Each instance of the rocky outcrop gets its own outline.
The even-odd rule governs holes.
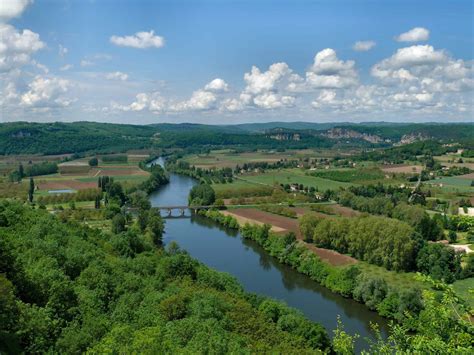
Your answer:
[[[402,136],[399,142],[394,145],[398,145],[397,146],[409,144],[413,143],[417,141],[421,141],[425,140],[430,139],[430,137],[422,133],[409,133],[411,134],[406,134]]]
[[[380,143],[384,141],[380,136],[363,133],[351,129],[339,128],[332,128],[321,135],[331,139],[359,139],[364,140],[371,143]]]

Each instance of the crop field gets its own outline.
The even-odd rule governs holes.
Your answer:
[[[376,168],[369,169],[367,168],[358,169],[341,169],[319,170],[314,171],[310,173],[313,176],[335,181],[350,183],[372,183],[376,181],[384,179],[384,174],[380,169]]]
[[[465,163],[474,163],[474,158],[464,157],[457,153],[447,153],[447,154],[436,156],[435,155],[434,159],[443,162],[452,162],[458,160],[460,157],[464,162]]]
[[[272,187],[257,184],[245,181],[238,179],[240,180],[235,180],[231,183],[221,184],[213,184],[212,187],[216,193],[216,198],[222,198],[226,199],[236,197],[247,197],[264,196],[268,196],[272,194]]]
[[[401,164],[399,165],[385,165],[381,166],[381,170],[386,173],[397,173],[395,174],[402,173],[406,174],[415,173],[419,173],[422,171],[423,167],[420,165],[409,165]]]
[[[463,157],[459,154],[450,153],[452,154],[447,154],[440,156],[435,156],[434,159],[439,162],[443,165],[449,167],[455,166],[460,167],[466,167],[470,169],[474,170],[474,158]],[[459,159],[461,159],[462,163],[459,162]]]
[[[459,178],[468,179],[472,181],[473,179],[474,181],[474,173],[471,173],[467,174],[458,176]]]
[[[319,258],[328,263],[334,266],[343,266],[358,263],[358,260],[347,255],[342,254],[330,249],[319,248],[314,245],[303,242],[306,247],[310,250],[314,252]]]
[[[291,209],[297,213],[298,217],[308,213],[315,215],[322,218],[335,217],[341,216],[344,217],[353,217],[357,216],[361,214],[361,212],[352,209],[335,203],[320,203],[309,206],[301,207],[292,207]]]
[[[329,189],[337,189],[340,187],[347,187],[351,185],[350,183],[340,182],[313,176],[307,175],[301,169],[285,169],[278,171],[274,171],[258,174],[251,174],[243,175],[241,179],[251,182],[264,184],[272,186],[274,183],[283,184],[287,184],[296,183],[311,187],[317,188],[320,192]]]
[[[276,228],[274,231],[279,232],[286,233],[290,231],[293,231],[299,235],[298,221],[292,218],[281,216],[253,208],[238,208],[229,210],[228,213],[231,214],[238,219],[242,218],[249,222],[255,221],[261,224],[269,224]]]
[[[235,167],[237,164],[241,166],[246,163],[255,162],[276,162],[283,159],[293,160],[304,157],[315,157],[316,153],[312,150],[303,150],[282,152],[266,151],[236,153],[230,150],[215,150],[217,151],[212,151],[208,154],[196,155],[192,155],[185,158],[183,160],[188,162],[192,165],[202,168],[209,168],[216,167],[220,168],[227,167]]]
[[[452,192],[457,192],[474,193],[474,187],[471,187],[471,182],[472,180],[457,176],[451,177],[444,177],[437,179],[428,181],[427,183],[438,187],[445,191]]]
[[[57,162],[59,163],[62,159],[67,158],[71,156],[71,154],[61,154],[59,155],[16,155],[0,156],[0,164],[16,165],[20,163],[24,164],[28,164],[31,160],[32,163],[38,163],[46,161],[51,162]]]
[[[38,186],[39,192],[53,190],[61,190],[65,189],[78,190],[92,188],[97,187],[97,182],[83,182],[73,179],[63,179],[59,180],[45,179],[39,179],[34,180],[37,186]],[[24,182],[25,184],[28,182]]]

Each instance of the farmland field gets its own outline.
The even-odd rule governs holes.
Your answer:
[[[385,165],[381,166],[381,170],[384,172],[389,173],[403,173],[407,174],[414,173],[419,173],[422,171],[423,167],[420,165],[407,165],[402,164],[398,165]]]
[[[383,173],[380,169],[374,168],[370,169],[366,168],[360,169],[343,169],[321,170],[317,170],[310,173],[313,176],[330,180],[342,182],[352,183],[356,183],[373,182],[385,178]]]
[[[340,187],[347,187],[351,185],[350,183],[340,182],[322,178],[313,176],[305,175],[304,171],[297,169],[284,169],[286,170],[275,171],[258,174],[253,174],[243,175],[242,179],[250,182],[266,184],[271,186],[275,183],[284,184],[298,183],[307,186],[316,188],[321,191],[329,189],[337,189]]]
[[[474,181],[474,173],[471,173],[467,174],[458,176],[459,178],[468,179],[472,181],[473,179]]]
[[[247,197],[262,196],[266,196],[271,195],[272,191],[272,187],[257,184],[238,179],[239,180],[235,179],[232,183],[220,184],[213,184],[212,187],[216,193],[217,198]]]
[[[209,153],[210,154],[192,155],[185,158],[183,160],[197,167],[204,168],[208,168],[217,167],[221,168],[226,167],[234,167],[237,165],[241,165],[252,162],[276,162],[282,159],[294,160],[303,157],[315,157],[315,152],[312,150],[304,150],[283,152],[263,151],[254,152],[236,153],[230,150],[216,150]]]
[[[471,180],[462,177],[458,177],[452,176],[454,177],[444,177],[426,182],[433,185],[438,186],[443,190],[455,192],[455,191],[464,192],[470,192],[474,193],[474,187],[471,187]]]

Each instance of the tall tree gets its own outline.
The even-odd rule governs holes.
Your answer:
[[[28,199],[31,204],[33,201],[35,186],[35,185],[34,181],[32,177],[30,177],[30,181],[28,195]]]

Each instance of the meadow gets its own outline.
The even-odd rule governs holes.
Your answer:
[[[310,175],[321,178],[335,181],[351,183],[373,183],[374,181],[383,180],[385,176],[381,170],[376,168],[358,168],[356,169],[351,168],[347,169],[337,169],[319,170],[311,172]]]
[[[298,169],[284,169],[282,170],[265,172],[265,173],[246,174],[241,176],[241,179],[250,182],[264,184],[272,186],[276,183],[281,184],[290,184],[295,183],[302,184],[306,186],[316,188],[320,191],[324,191],[328,189],[337,189],[340,187],[347,187],[351,185],[350,183],[336,181],[314,176],[306,175],[304,170]]]
[[[195,154],[187,156],[183,160],[197,167],[209,169],[215,167],[219,168],[241,166],[246,163],[257,162],[276,162],[282,160],[294,160],[317,155],[320,156],[330,156],[329,151],[321,151],[317,152],[309,149],[305,150],[291,150],[283,152],[271,151],[273,150],[265,151],[245,152],[239,153],[230,149],[223,149],[221,150],[213,150],[208,153],[210,154]]]
[[[470,193],[474,193],[474,187],[470,185],[472,180],[468,179],[458,176],[452,176],[448,177],[443,177],[428,181],[425,183],[439,187],[442,190],[449,192]]]

